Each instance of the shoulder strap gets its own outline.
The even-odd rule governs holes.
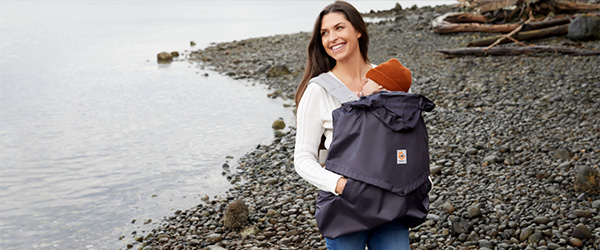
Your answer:
[[[311,79],[310,82],[314,82],[320,85],[339,101],[342,103],[358,100],[358,97],[343,84],[332,76],[327,73],[321,73],[320,75]]]

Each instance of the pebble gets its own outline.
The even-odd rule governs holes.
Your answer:
[[[578,168],[593,174],[598,172],[600,146],[600,72],[597,67],[598,57],[539,54],[534,56],[468,57],[445,59],[435,49],[456,48],[487,34],[469,33],[438,35],[429,30],[429,22],[437,16],[460,8],[446,7],[426,7],[402,10],[386,21],[368,24],[370,40],[369,59],[377,64],[396,56],[411,71],[413,79],[412,92],[422,94],[436,103],[435,111],[424,114],[428,130],[434,187],[430,194],[430,217],[424,224],[411,229],[413,249],[560,249],[598,249],[600,197],[590,185],[575,187]],[[271,143],[258,145],[229,168],[222,169],[228,181],[235,182],[228,191],[211,199],[201,196],[202,204],[166,216],[162,223],[142,237],[127,240],[127,247],[154,249],[183,249],[187,248],[210,249],[325,249],[325,244],[314,219],[317,189],[295,174],[293,162],[295,128],[289,126],[277,132]],[[294,93],[304,71],[309,33],[301,32],[213,44],[190,54],[190,61],[237,79],[242,78],[268,86],[272,98],[280,99],[287,105],[294,106]],[[254,227],[245,234],[224,227],[224,216],[228,203],[240,199],[248,206],[248,227]],[[571,42],[562,36],[533,42],[572,43],[598,50],[599,42]]]
[[[591,239],[593,236],[589,229],[584,225],[582,224],[578,224],[573,231],[572,236],[583,240],[587,239]]]
[[[474,218],[479,217],[483,214],[478,206],[472,206],[468,208],[468,218]]]
[[[538,216],[533,219],[533,223],[534,222],[538,224],[546,224],[551,220],[546,216]]]

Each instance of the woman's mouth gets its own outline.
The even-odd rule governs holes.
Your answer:
[[[336,52],[340,50],[344,47],[345,44],[337,44],[331,47],[331,48],[333,52]]]

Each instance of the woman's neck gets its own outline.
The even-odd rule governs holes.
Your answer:
[[[371,69],[371,65],[363,61],[361,56],[358,60],[349,60],[342,62],[336,62],[336,66],[331,70],[334,75],[352,91],[355,92],[361,91],[363,86],[366,81],[366,72]]]

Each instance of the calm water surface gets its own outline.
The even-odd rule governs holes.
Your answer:
[[[265,98],[269,90],[244,81],[236,81],[213,72],[202,70],[192,63],[177,61],[167,65],[156,64],[155,55],[162,51],[185,51],[206,47],[209,43],[310,30],[316,14],[330,1],[1,1],[0,7],[0,138],[0,249],[121,249],[132,240],[132,231],[140,234],[177,209],[187,209],[201,202],[201,197],[221,194],[231,186],[221,175],[223,162],[235,166],[236,159],[260,143],[269,143],[272,138],[271,122],[281,116],[289,124],[293,124],[292,110],[283,108],[283,101]],[[360,11],[388,9],[395,5],[395,1],[353,2]],[[400,1],[405,8],[418,1]],[[199,45],[190,48],[189,41],[194,41]]]

